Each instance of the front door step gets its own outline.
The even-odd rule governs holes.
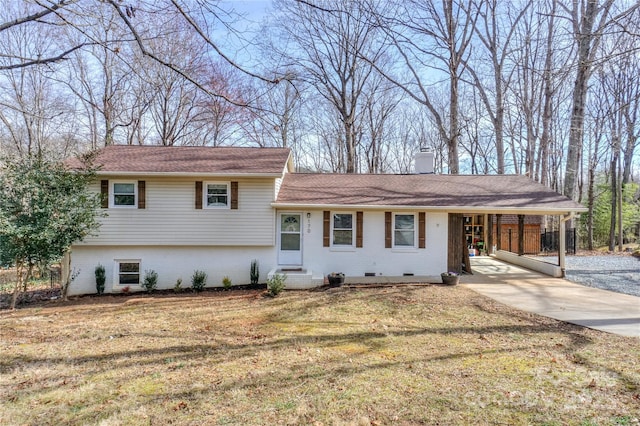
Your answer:
[[[272,278],[276,273],[286,275],[285,286],[286,289],[308,289],[322,286],[324,282],[324,276],[320,274],[315,274],[310,270],[303,268],[289,268],[285,267],[283,268],[275,268],[270,271],[267,276],[268,279]]]

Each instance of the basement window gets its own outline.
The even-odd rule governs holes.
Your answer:
[[[140,285],[140,260],[116,260],[116,285],[123,286]]]

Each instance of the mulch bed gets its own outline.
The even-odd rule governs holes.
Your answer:
[[[128,293],[106,293],[100,296],[96,294],[91,295],[75,296],[68,297],[71,301],[80,300],[87,301],[92,300],[99,301],[108,298],[120,298],[124,297],[133,298],[143,298],[148,296],[159,297],[167,297],[192,295],[205,295],[209,293],[238,292],[252,290],[266,290],[266,284],[260,284],[252,285],[233,285],[230,290],[222,287],[217,287],[205,288],[203,292],[197,293],[187,288],[178,294],[172,289],[157,290],[150,294],[139,291]],[[39,288],[20,293],[16,303],[16,308],[33,307],[34,305],[50,303],[61,302],[61,288],[59,286],[51,288]],[[10,308],[13,293],[0,293],[0,310]]]
[[[39,303],[48,302],[54,300],[59,300],[61,296],[61,287],[55,287],[53,288],[43,288],[22,292],[18,296],[16,303],[16,307],[31,305]],[[0,293],[0,309],[9,309],[13,295],[12,293]]]

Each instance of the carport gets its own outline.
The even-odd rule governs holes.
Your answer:
[[[519,187],[500,193],[488,192],[476,198],[467,198],[468,205],[459,211],[450,212],[448,216],[448,271],[473,273],[473,266],[469,259],[473,257],[474,247],[470,247],[468,230],[469,222],[465,223],[466,218],[472,216],[484,218],[481,232],[476,233],[478,226],[475,222],[471,224],[474,241],[479,235],[486,253],[498,259],[555,277],[564,277],[566,245],[566,225],[576,218],[578,213],[588,211],[585,207],[547,188],[542,189],[531,180],[531,187],[527,188],[526,181],[513,179],[514,184],[518,183]],[[532,258],[525,255],[524,243],[525,215],[544,216],[555,216],[559,225],[559,244],[557,265],[555,265]],[[517,219],[517,252],[512,252],[504,249],[501,245],[501,220],[504,215],[515,215]],[[494,238],[493,226],[498,237]]]

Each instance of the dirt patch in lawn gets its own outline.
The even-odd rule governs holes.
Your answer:
[[[337,289],[309,292],[286,292],[276,298],[264,297],[263,291],[249,290],[168,296],[108,296],[53,303],[0,313],[0,424],[186,424],[406,424],[637,424],[640,417],[640,340],[606,334],[511,309],[460,287],[426,286],[420,287]]]

